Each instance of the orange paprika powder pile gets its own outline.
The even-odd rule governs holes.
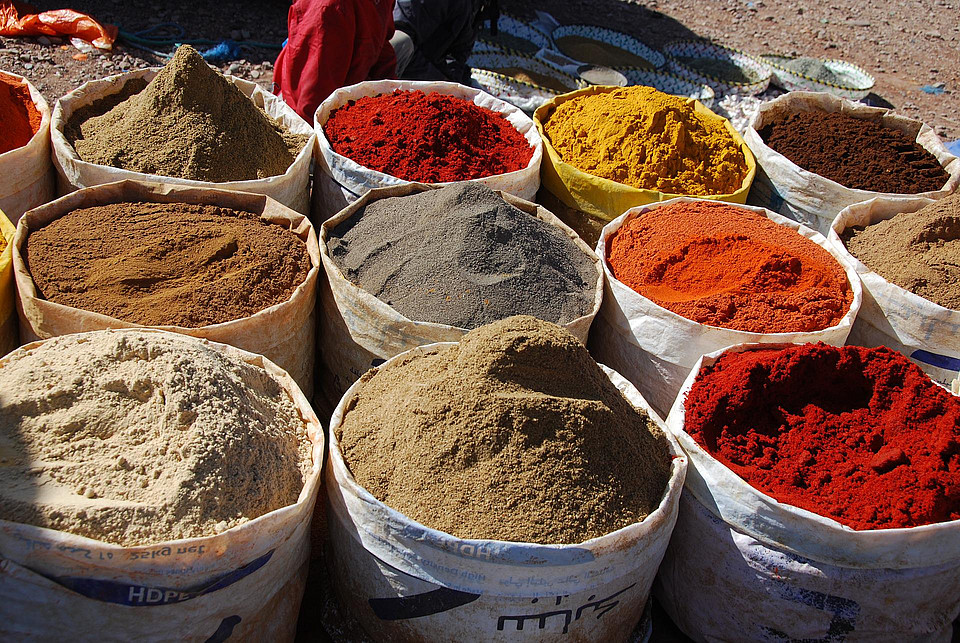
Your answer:
[[[754,333],[811,332],[839,324],[854,299],[843,267],[824,249],[796,232],[754,212],[721,203],[700,201],[676,203],[647,211],[625,223],[608,239],[607,254],[610,269],[619,281],[668,310],[699,323]]]
[[[32,101],[27,85],[15,77],[0,72],[0,126],[0,154],[23,146],[27,144],[40,127],[42,116]]]

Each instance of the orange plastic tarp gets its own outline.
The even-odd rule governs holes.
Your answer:
[[[69,9],[62,9],[38,12],[36,8],[26,3],[4,0],[0,0],[0,35],[9,37],[26,36],[50,36],[82,39],[101,49],[110,50],[117,37],[118,29],[115,25],[103,25],[88,15]]]

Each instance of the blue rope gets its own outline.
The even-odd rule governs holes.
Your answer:
[[[221,62],[230,60],[234,60],[241,57],[242,53],[240,45],[230,40],[226,40],[219,43],[213,47],[199,52],[202,57],[209,62]]]
[[[242,56],[244,51],[255,47],[269,49],[281,49],[282,45],[254,41],[239,43],[229,40],[185,39],[186,31],[177,23],[168,22],[158,24],[137,32],[132,33],[121,30],[119,34],[120,38],[129,45],[148,52],[162,58],[171,58],[173,54],[158,50],[159,48],[178,47],[182,44],[190,44],[196,46],[209,46],[199,52],[204,59],[210,62],[221,62],[238,59]]]

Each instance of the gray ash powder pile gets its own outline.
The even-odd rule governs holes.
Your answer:
[[[599,277],[594,258],[575,244],[562,230],[512,206],[492,190],[478,183],[459,183],[439,189],[374,201],[332,230],[327,246],[333,261],[349,280],[386,303],[411,320],[431,322],[469,329],[513,315],[524,314],[563,325],[591,312]]]

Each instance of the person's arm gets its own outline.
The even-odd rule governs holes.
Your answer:
[[[332,92],[345,84],[351,65],[356,35],[356,20],[351,2],[297,2],[291,7],[288,22],[288,42],[278,59],[277,69],[282,97],[306,120],[312,124],[314,113],[321,102]]]
[[[461,83],[469,84],[470,68],[467,61],[473,49],[477,34],[475,16],[471,15],[447,50],[447,64],[452,78]]]
[[[450,8],[449,4],[450,0],[395,0],[394,19],[395,28],[408,34],[413,40],[417,48],[422,49],[425,42],[432,41],[439,30],[448,22],[447,18]],[[452,0],[454,6],[464,5],[469,6],[470,0]]]
[[[397,0],[393,14],[396,29],[409,35],[415,44],[423,69],[418,69],[418,78],[442,78],[461,81],[465,75],[467,55],[472,47],[473,23],[476,11],[476,0]],[[456,47],[459,56],[463,48],[462,41],[468,35],[470,44],[460,63],[450,66],[451,46]]]

